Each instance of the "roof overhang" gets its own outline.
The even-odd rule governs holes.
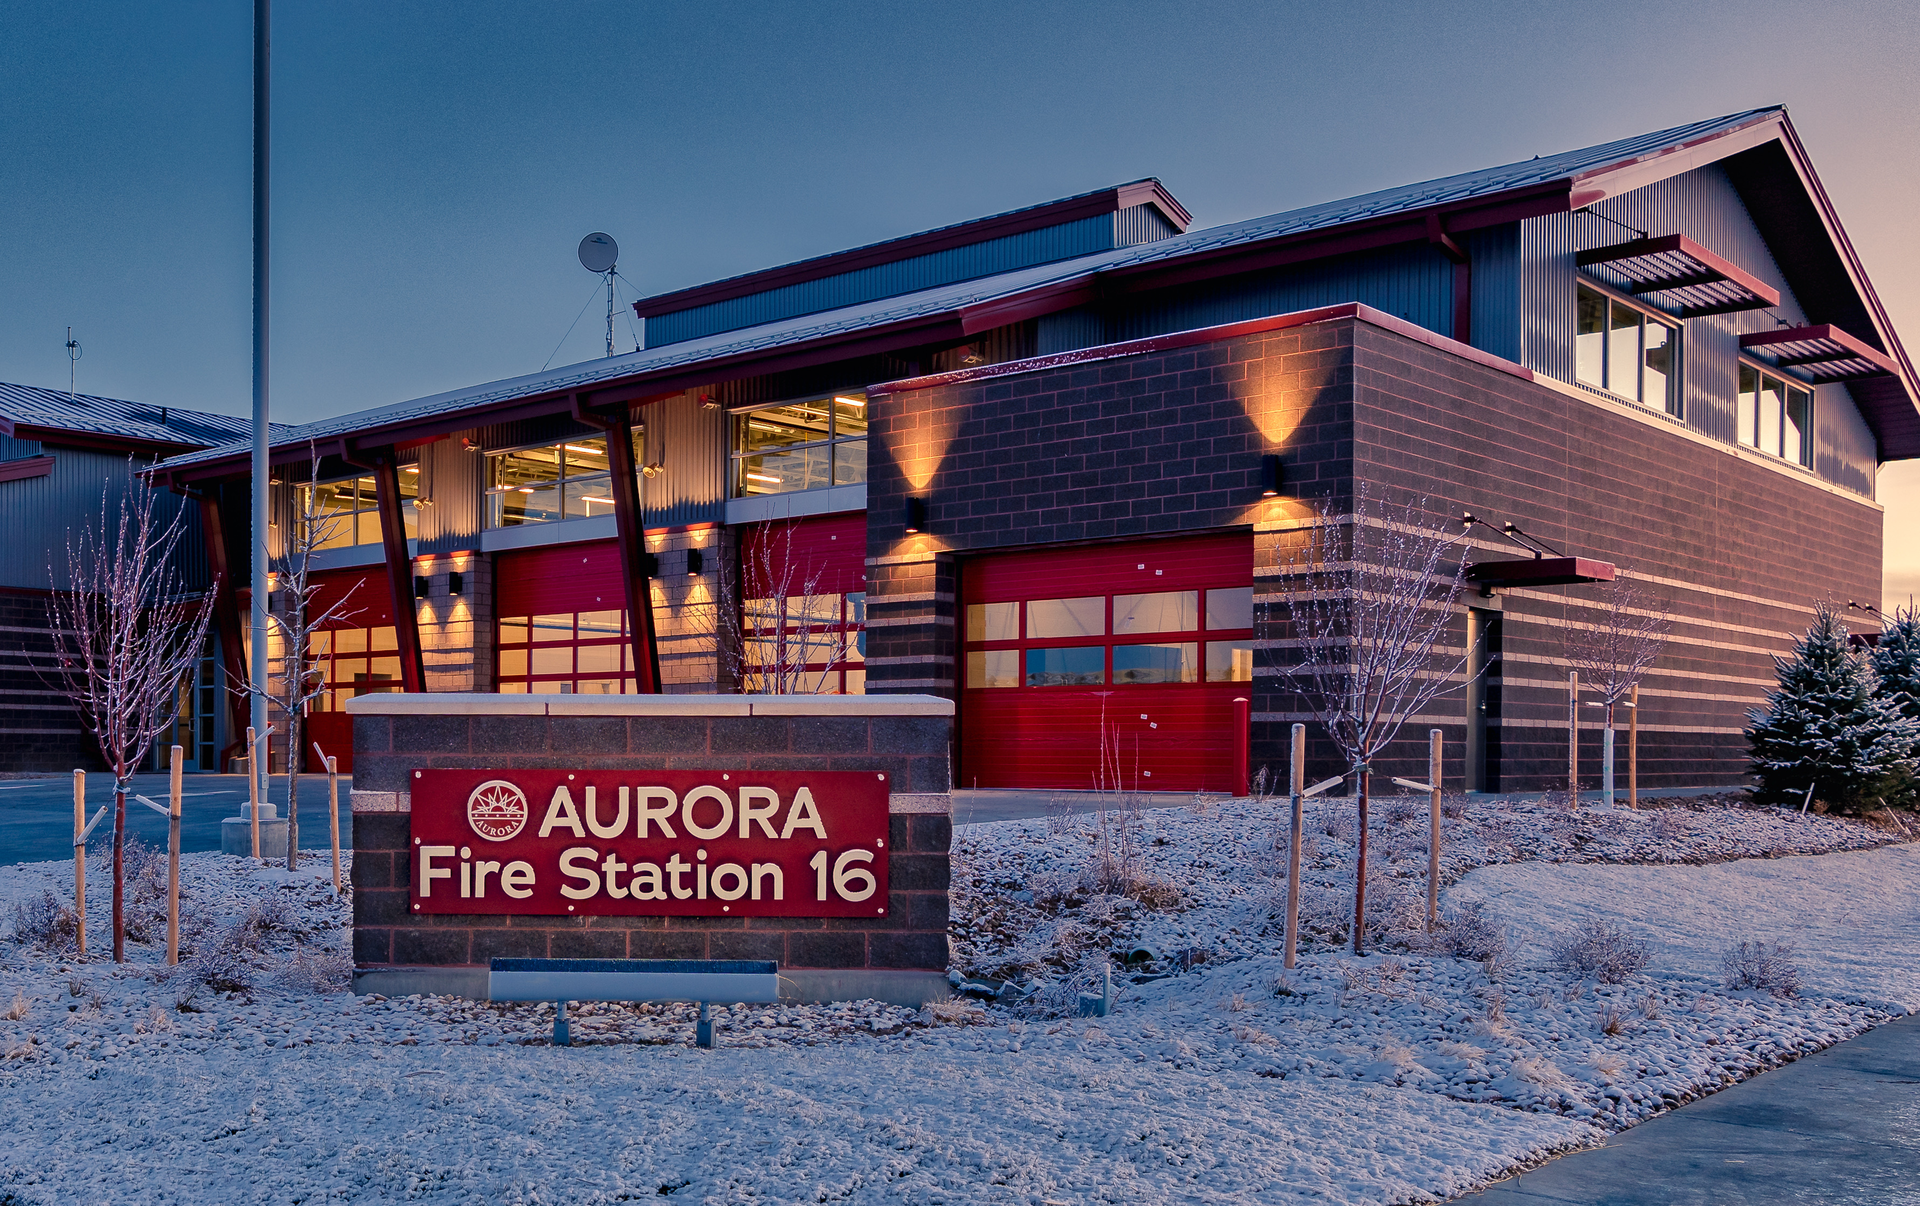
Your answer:
[[[1684,318],[1767,308],[1781,304],[1779,292],[1747,272],[1680,234],[1640,239],[1577,253],[1576,264],[1582,268],[1601,264],[1628,281],[1634,294],[1666,294],[1665,301]]]
[[[1464,578],[1469,583],[1486,587],[1529,587],[1586,584],[1614,581],[1617,569],[1612,563],[1580,557],[1512,559],[1480,562],[1466,567]]]

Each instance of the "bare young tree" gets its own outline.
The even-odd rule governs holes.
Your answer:
[[[1615,801],[1615,709],[1626,700],[1664,650],[1672,622],[1664,600],[1623,568],[1612,581],[1599,587],[1594,601],[1601,615],[1597,623],[1567,628],[1564,644],[1566,656],[1583,683],[1600,694],[1605,713],[1603,747],[1603,793],[1609,809]]]
[[[174,723],[177,692],[196,666],[212,612],[214,593],[211,588],[197,596],[188,589],[177,555],[188,528],[188,509],[180,506],[164,523],[155,512],[158,492],[137,479],[130,459],[127,477],[109,476],[103,484],[99,522],[68,533],[66,588],[52,595],[55,646],[63,692],[72,701],[84,726],[95,735],[102,759],[115,775],[112,880],[112,948],[115,962],[125,961],[124,879],[125,810],[130,781],[158,737]]]
[[[288,824],[286,863],[289,871],[297,867],[298,825],[298,771],[302,761],[303,721],[308,706],[326,692],[325,679],[312,659],[313,635],[359,612],[349,606],[359,581],[326,608],[315,610],[314,597],[320,587],[309,579],[315,553],[332,544],[346,518],[320,507],[318,454],[313,457],[311,475],[291,531],[285,538],[282,553],[271,562],[281,606],[269,610],[270,637],[278,646],[272,652],[266,697],[271,710],[279,714],[287,740]],[[235,688],[245,696],[258,690],[249,683]]]
[[[821,594],[824,567],[794,549],[795,524],[791,521],[767,521],[742,540],[742,639],[732,644],[739,660],[736,677],[746,693],[783,694],[816,694],[829,671],[821,667],[845,660],[847,643],[856,637],[840,628],[839,594]]]
[[[1287,563],[1283,605],[1298,651],[1288,671],[1313,714],[1348,763],[1354,782],[1358,816],[1354,901],[1354,952],[1364,954],[1370,762],[1394,741],[1403,725],[1439,696],[1466,686],[1469,652],[1444,646],[1464,579],[1465,536],[1433,527],[1425,498],[1394,503],[1375,496],[1363,483],[1357,488],[1350,513],[1340,510],[1332,499],[1319,503],[1298,549]]]

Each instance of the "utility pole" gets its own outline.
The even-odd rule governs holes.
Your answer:
[[[267,733],[269,509],[269,204],[270,0],[254,0],[253,141],[253,263],[254,273],[252,507],[250,572],[252,592],[251,604],[250,721],[255,732]],[[257,747],[248,749],[248,771],[265,796],[265,761]]]

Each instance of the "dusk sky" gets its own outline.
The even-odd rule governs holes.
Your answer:
[[[574,259],[581,235],[603,229],[620,241],[627,299],[1146,176],[1159,176],[1203,227],[1783,101],[1788,108],[1899,333],[1920,352],[1920,86],[1920,5],[1901,3],[1609,5],[903,4],[325,3],[283,0],[274,9],[273,417],[300,422],[601,355],[596,279]],[[0,380],[67,387],[66,327],[84,347],[74,382],[86,392],[240,415],[250,408],[250,2],[147,5],[0,1]],[[1889,602],[1920,590],[1920,467],[1883,469]]]

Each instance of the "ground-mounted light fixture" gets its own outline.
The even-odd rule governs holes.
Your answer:
[[[455,571],[449,574],[448,592],[449,596],[461,596],[464,592],[464,577],[461,572]]]
[[[927,525],[928,504],[926,497],[910,496],[906,500],[904,530],[905,534],[917,534],[923,531]]]
[[[688,549],[687,556],[687,576],[694,577],[700,575],[703,569],[704,559],[702,550],[696,547]]]
[[[1279,454],[1264,454],[1261,459],[1261,497],[1266,498],[1276,497],[1280,494],[1283,481],[1283,473],[1282,460]]]

